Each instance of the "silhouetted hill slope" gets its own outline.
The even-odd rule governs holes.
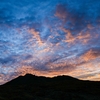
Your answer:
[[[42,82],[47,82],[45,83],[52,82],[56,82],[60,81],[58,82],[67,81],[74,81],[78,80],[78,79],[70,77],[71,76],[66,76],[62,75],[64,76],[59,76],[51,78],[47,77],[37,76],[29,74],[24,75],[26,76],[19,76],[18,78],[14,79],[11,81],[5,84],[8,85],[8,84],[11,85],[16,85],[27,84],[25,85],[32,84],[36,84],[34,83],[39,84],[43,84],[41,83],[45,84]]]
[[[86,81],[82,81],[75,78],[73,78],[69,76],[60,76],[52,78],[40,77],[29,74],[24,75],[26,76],[20,76],[17,78],[1,86],[0,87],[0,100],[100,100],[100,82]]]

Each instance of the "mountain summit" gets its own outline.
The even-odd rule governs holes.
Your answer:
[[[58,76],[53,78],[49,78],[45,77],[32,75],[31,74],[27,74],[24,76],[20,76],[17,78],[1,86],[0,87],[0,100],[100,100],[100,82],[86,81],[79,80],[75,78],[68,76]]]

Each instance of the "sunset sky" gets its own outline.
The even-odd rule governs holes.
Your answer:
[[[2,84],[10,80],[15,78],[20,75],[24,75],[27,73],[36,74],[34,75],[42,76],[51,77],[59,75],[67,75],[78,78],[84,80],[89,80],[100,81],[100,0],[0,0],[0,84]]]

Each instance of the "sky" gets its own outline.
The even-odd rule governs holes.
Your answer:
[[[100,81],[100,25],[100,0],[0,0],[0,84],[3,84],[21,75],[25,75],[26,73],[30,73],[39,76],[53,77],[59,75],[68,75],[79,79],[86,80]]]

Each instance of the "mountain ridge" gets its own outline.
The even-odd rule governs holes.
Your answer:
[[[0,100],[32,100],[62,100],[60,99],[67,100],[100,100],[100,82],[87,81],[83,81],[69,76],[61,75],[63,76],[58,76],[51,78],[41,76],[37,76],[29,74],[24,75],[26,76],[20,76],[13,80],[1,86],[0,87],[0,98],[4,98]]]

